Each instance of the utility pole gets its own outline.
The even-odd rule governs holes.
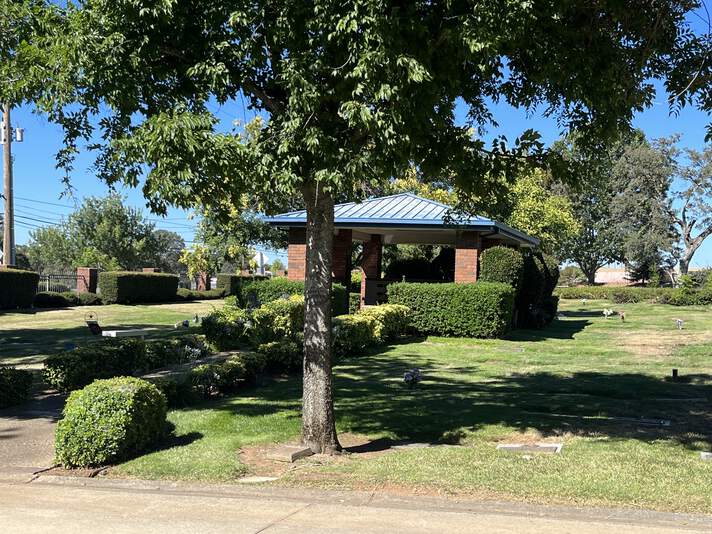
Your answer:
[[[14,221],[13,198],[12,156],[11,152],[12,136],[12,129],[10,119],[10,106],[7,102],[4,107],[3,116],[3,129],[2,133],[4,166],[4,197],[5,199],[4,210],[3,258],[3,266],[13,266],[15,262]]]

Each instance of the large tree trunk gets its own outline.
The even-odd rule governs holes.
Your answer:
[[[688,274],[690,261],[690,258],[684,256],[679,260],[679,264],[680,274],[684,275]]]
[[[336,433],[333,400],[331,313],[331,294],[332,248],[334,224],[334,198],[313,184],[307,184],[303,190],[307,216],[306,239],[306,263],[304,349],[302,420],[302,442],[315,453],[332,454],[341,450]]]

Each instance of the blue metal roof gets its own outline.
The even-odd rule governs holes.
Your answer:
[[[538,240],[496,221],[479,216],[457,217],[451,214],[453,207],[407,192],[389,196],[365,200],[361,202],[351,202],[336,205],[334,209],[334,223],[336,227],[373,227],[430,228],[439,227],[468,229],[501,233],[522,242],[537,245]],[[277,227],[304,226],[306,222],[306,210],[299,210],[264,218],[265,222]]]

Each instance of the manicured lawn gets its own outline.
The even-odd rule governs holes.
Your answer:
[[[169,327],[180,321],[192,318],[195,314],[204,315],[214,308],[222,306],[222,300],[193,301],[195,302],[129,306],[123,305],[89,306],[68,308],[53,310],[37,310],[30,312],[0,312],[0,364],[32,364],[40,362],[48,355],[63,350],[67,345],[87,343],[98,339],[91,335],[85,323],[86,314],[93,313],[97,315],[100,323],[104,328],[156,328],[155,336],[167,335],[175,332]]]
[[[497,498],[513,498],[552,503],[609,504],[712,513],[712,462],[701,462],[698,451],[712,448],[712,311],[703,307],[680,308],[645,304],[616,305],[614,309],[626,311],[626,320],[602,318],[601,310],[612,305],[603,301],[562,301],[564,316],[545,331],[515,331],[507,340],[486,340],[427,338],[391,346],[377,353],[342,362],[336,369],[336,407],[339,431],[371,437],[438,444],[434,447],[394,450],[377,454],[352,454],[327,462],[307,461],[281,480],[280,484],[362,488],[397,487],[412,491],[458,493]],[[299,436],[300,377],[276,380],[243,395],[169,413],[176,428],[177,439],[171,446],[113,468],[112,476],[230,481],[248,469],[238,458],[239,447],[285,441]],[[564,443],[562,455],[525,455],[495,451],[496,443],[548,441]],[[424,382],[412,392],[402,384],[403,371],[414,366],[423,370]],[[657,427],[614,418],[669,419],[671,426]],[[667,381],[673,367],[679,369],[682,381]],[[674,319],[685,319],[685,329],[677,330]]]

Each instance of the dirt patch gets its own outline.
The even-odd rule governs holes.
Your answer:
[[[712,342],[712,331],[698,332],[679,330],[662,331],[658,330],[634,330],[620,332],[617,336],[617,346],[638,357],[656,357],[669,356],[681,347]]]
[[[381,439],[374,440],[366,436],[346,433],[339,435],[339,440],[344,450],[342,454],[336,455],[329,455],[317,454],[292,463],[270,459],[270,457],[276,450],[285,445],[296,445],[296,443],[262,445],[241,448],[239,453],[241,462],[247,466],[248,473],[253,476],[263,476],[280,477],[293,471],[344,462],[355,455],[359,457],[370,457],[384,453],[390,450],[395,443],[389,440]]]

